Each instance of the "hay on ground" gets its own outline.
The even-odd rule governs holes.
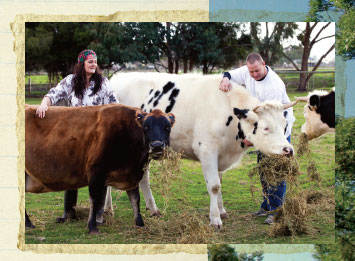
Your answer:
[[[309,233],[310,229],[310,226],[308,221],[309,217],[309,212],[306,200],[302,193],[295,196],[286,198],[286,201],[280,209],[279,208],[275,217],[275,221],[270,232],[272,236],[292,236]]]
[[[319,183],[321,180],[320,174],[316,167],[315,162],[312,160],[310,160],[307,168],[307,173],[310,180],[311,181],[317,181]]]

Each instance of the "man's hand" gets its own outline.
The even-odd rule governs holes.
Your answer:
[[[229,77],[224,77],[221,82],[219,86],[219,89],[222,91],[227,92],[231,90],[232,86],[228,78]]]

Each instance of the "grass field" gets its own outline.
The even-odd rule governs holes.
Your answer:
[[[181,174],[172,183],[171,187],[164,187],[153,169],[151,173],[151,187],[158,206],[162,213],[162,217],[149,217],[149,211],[145,210],[143,195],[141,195],[141,210],[145,224],[144,228],[139,229],[135,227],[133,219],[133,212],[126,193],[113,190],[114,218],[108,216],[105,224],[99,227],[101,234],[96,236],[89,236],[86,229],[89,207],[88,188],[79,189],[78,206],[79,220],[70,220],[63,224],[55,224],[55,218],[62,215],[63,207],[63,192],[39,194],[26,194],[26,209],[36,228],[26,231],[25,244],[52,243],[123,243],[127,244],[142,243],[235,243],[253,243],[282,244],[286,243],[309,244],[325,244],[334,242],[334,171],[335,167],[334,152],[334,134],[327,134],[310,142],[311,156],[305,155],[299,159],[301,174],[296,190],[302,193],[307,193],[311,191],[321,191],[324,200],[313,204],[309,204],[310,215],[307,234],[291,237],[287,236],[271,237],[269,234],[273,227],[263,224],[265,217],[256,218],[248,214],[258,209],[261,198],[261,194],[252,195],[250,191],[251,182],[248,176],[248,171],[256,165],[256,154],[246,154],[240,167],[226,172],[223,177],[222,190],[225,207],[229,215],[228,219],[223,220],[224,224],[222,230],[214,230],[208,226],[209,198],[202,172],[200,163],[185,159],[181,160]],[[296,119],[293,129],[291,143],[297,147],[300,128],[304,121],[303,114],[303,104],[298,104],[293,108]],[[313,159],[321,176],[321,182],[311,181],[307,175],[307,167]],[[287,92],[291,100],[296,96],[304,95],[291,90]],[[26,99],[26,103],[34,104],[39,103],[40,99]],[[171,195],[168,199],[161,195],[168,190]],[[257,189],[261,192],[260,184],[256,181]]]

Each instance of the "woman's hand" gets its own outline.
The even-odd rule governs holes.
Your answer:
[[[44,97],[42,101],[40,106],[37,108],[36,113],[39,117],[40,118],[44,118],[47,110],[48,110],[48,106],[52,105],[51,104],[51,102],[49,98],[48,97]]]

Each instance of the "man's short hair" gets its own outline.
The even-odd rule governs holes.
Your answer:
[[[251,64],[253,64],[257,61],[261,63],[262,61],[263,63],[263,58],[259,55],[261,54],[256,53],[252,53],[248,55],[246,61],[247,62]]]

